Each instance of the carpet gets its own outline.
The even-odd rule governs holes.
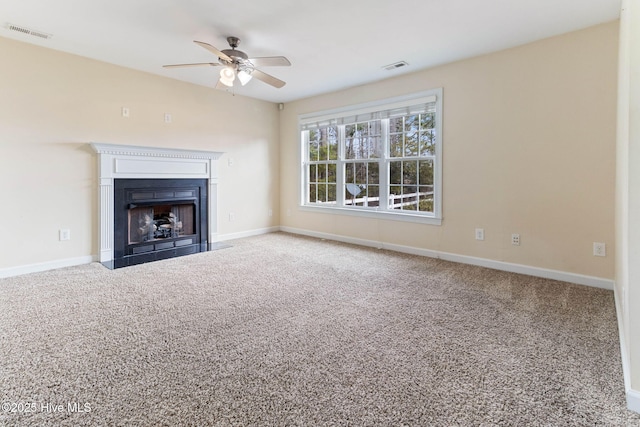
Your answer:
[[[234,240],[230,248],[109,271],[98,263],[0,279],[0,401],[0,425],[15,426],[523,426],[640,426],[640,416],[626,410],[613,292],[609,291],[434,259],[279,233]]]

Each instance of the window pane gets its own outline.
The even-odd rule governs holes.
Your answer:
[[[319,202],[325,202],[327,199],[327,188],[326,184],[318,184],[317,187],[317,191],[318,195],[317,198]]]
[[[309,200],[311,203],[315,203],[317,200],[316,184],[310,184],[309,187]]]
[[[403,157],[403,134],[391,134],[389,144],[390,150],[390,154],[389,152],[390,157]]]
[[[319,143],[319,159],[320,161],[325,160],[327,160],[328,156],[328,148],[327,141],[325,140],[320,140]]]
[[[358,184],[366,184],[367,182],[367,172],[366,163],[356,163],[355,166],[355,183]]]
[[[336,171],[337,165],[335,164],[328,164],[328,169],[327,182],[332,183],[336,183],[336,175],[337,177]]]
[[[327,172],[327,165],[325,164],[318,164],[317,167],[317,183],[326,182]]]
[[[406,116],[405,119],[405,124],[404,128],[405,132],[410,132],[414,133],[418,131],[419,127],[419,120],[420,116],[418,115],[412,115],[410,116]]]
[[[418,156],[419,151],[418,150],[418,132],[412,132],[405,135],[405,147],[404,156]]]
[[[375,185],[369,185],[367,188],[368,206],[372,207],[376,207],[379,206],[379,186]]]
[[[398,209],[397,203],[400,203],[401,201],[402,188],[399,186],[391,186],[389,190],[389,208],[394,209]]]
[[[403,186],[403,191],[402,210],[417,210],[418,204],[418,200],[419,198],[417,192],[417,186]]]
[[[398,161],[392,161],[394,162],[390,162],[390,168],[389,181],[391,185],[397,184],[401,184],[402,182],[402,162]]]
[[[373,137],[369,137],[368,139],[369,143],[369,158],[378,158],[380,157],[381,147],[382,147],[381,142],[381,137],[377,136]]]
[[[420,201],[418,207],[418,211],[429,212],[433,212],[433,186],[419,186],[420,197]]]
[[[348,159],[355,159],[356,157],[353,138],[346,138],[345,141],[345,158]]]
[[[396,118],[391,118],[389,121],[389,131],[391,134],[396,133],[402,133],[404,130],[404,118],[402,117],[394,117]]]
[[[368,183],[369,185],[374,184],[378,184],[379,182],[379,164],[375,162],[371,162],[369,163],[368,164]]]
[[[370,142],[370,138],[366,137],[361,137],[359,141],[359,149],[356,153],[356,156],[360,159],[367,159],[370,157],[371,149]]]
[[[328,201],[331,202],[335,202],[336,200],[336,185],[334,184],[329,184],[328,187]]]
[[[309,159],[307,160],[313,161],[317,161],[318,159],[318,131],[316,130],[310,130],[309,133],[309,138],[308,149]]]
[[[404,161],[403,164],[402,183],[406,185],[407,184],[417,184],[417,161]]]
[[[356,166],[352,163],[345,163],[344,168],[344,182],[346,183],[351,182],[355,182],[355,170],[354,166]]]
[[[313,165],[309,165],[309,182],[317,182],[316,170],[316,166],[315,164]]]
[[[421,115],[421,121],[420,126],[422,130],[427,129],[431,129],[435,128],[435,113],[425,113]]]
[[[433,160],[424,160],[419,162],[419,185],[433,185],[434,181],[433,176],[434,171],[433,170]]]
[[[329,160],[337,160],[338,156],[338,131],[337,127],[333,126],[328,128],[327,129],[327,139],[329,151],[329,155],[328,156]]]
[[[345,159],[360,159],[379,158],[381,154],[381,122],[379,121],[365,122],[345,126],[345,132],[346,136],[345,143]]]
[[[356,125],[345,125],[345,157],[348,159],[355,159],[356,157],[355,153],[354,140],[354,136],[356,132]]]
[[[369,122],[369,136],[380,136],[382,133],[382,125],[380,120],[377,120]]]
[[[420,132],[420,156],[426,156],[435,155],[435,129],[429,129]]]

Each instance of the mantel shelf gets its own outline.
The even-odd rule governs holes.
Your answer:
[[[133,156],[179,158],[188,159],[204,159],[217,160],[225,153],[221,152],[214,152],[195,150],[151,147],[137,146],[121,145],[98,143],[90,143],[95,152],[99,154],[105,154],[117,156]]]

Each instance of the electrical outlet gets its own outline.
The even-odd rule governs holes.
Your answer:
[[[62,241],[67,241],[71,239],[70,232],[70,230],[68,229],[60,229],[59,232],[59,240]]]
[[[484,229],[480,228],[476,228],[475,231],[475,239],[481,241],[485,240],[484,239]]]
[[[128,118],[130,115],[130,113],[129,108],[125,107],[122,107],[122,117]]]
[[[268,216],[271,217],[272,217],[273,214],[272,209],[269,209],[268,212]]]
[[[603,257],[606,256],[606,247],[605,243],[595,242],[593,242],[593,255],[595,256],[599,256]]]
[[[164,118],[165,123],[170,123],[172,122],[172,118],[171,114],[167,113],[165,113]]]
[[[228,160],[228,166],[231,167],[234,165],[234,159],[231,157],[229,157]]]
[[[512,234],[511,237],[511,241],[512,245],[520,246],[520,235],[518,234]]]
[[[232,222],[235,220],[235,214],[233,213],[229,213],[229,221]]]

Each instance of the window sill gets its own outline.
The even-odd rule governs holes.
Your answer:
[[[301,205],[298,210],[309,212],[328,214],[342,215],[362,217],[398,221],[425,224],[440,226],[442,222],[442,218],[402,212],[388,212],[376,210],[349,208],[330,206],[321,206]]]

